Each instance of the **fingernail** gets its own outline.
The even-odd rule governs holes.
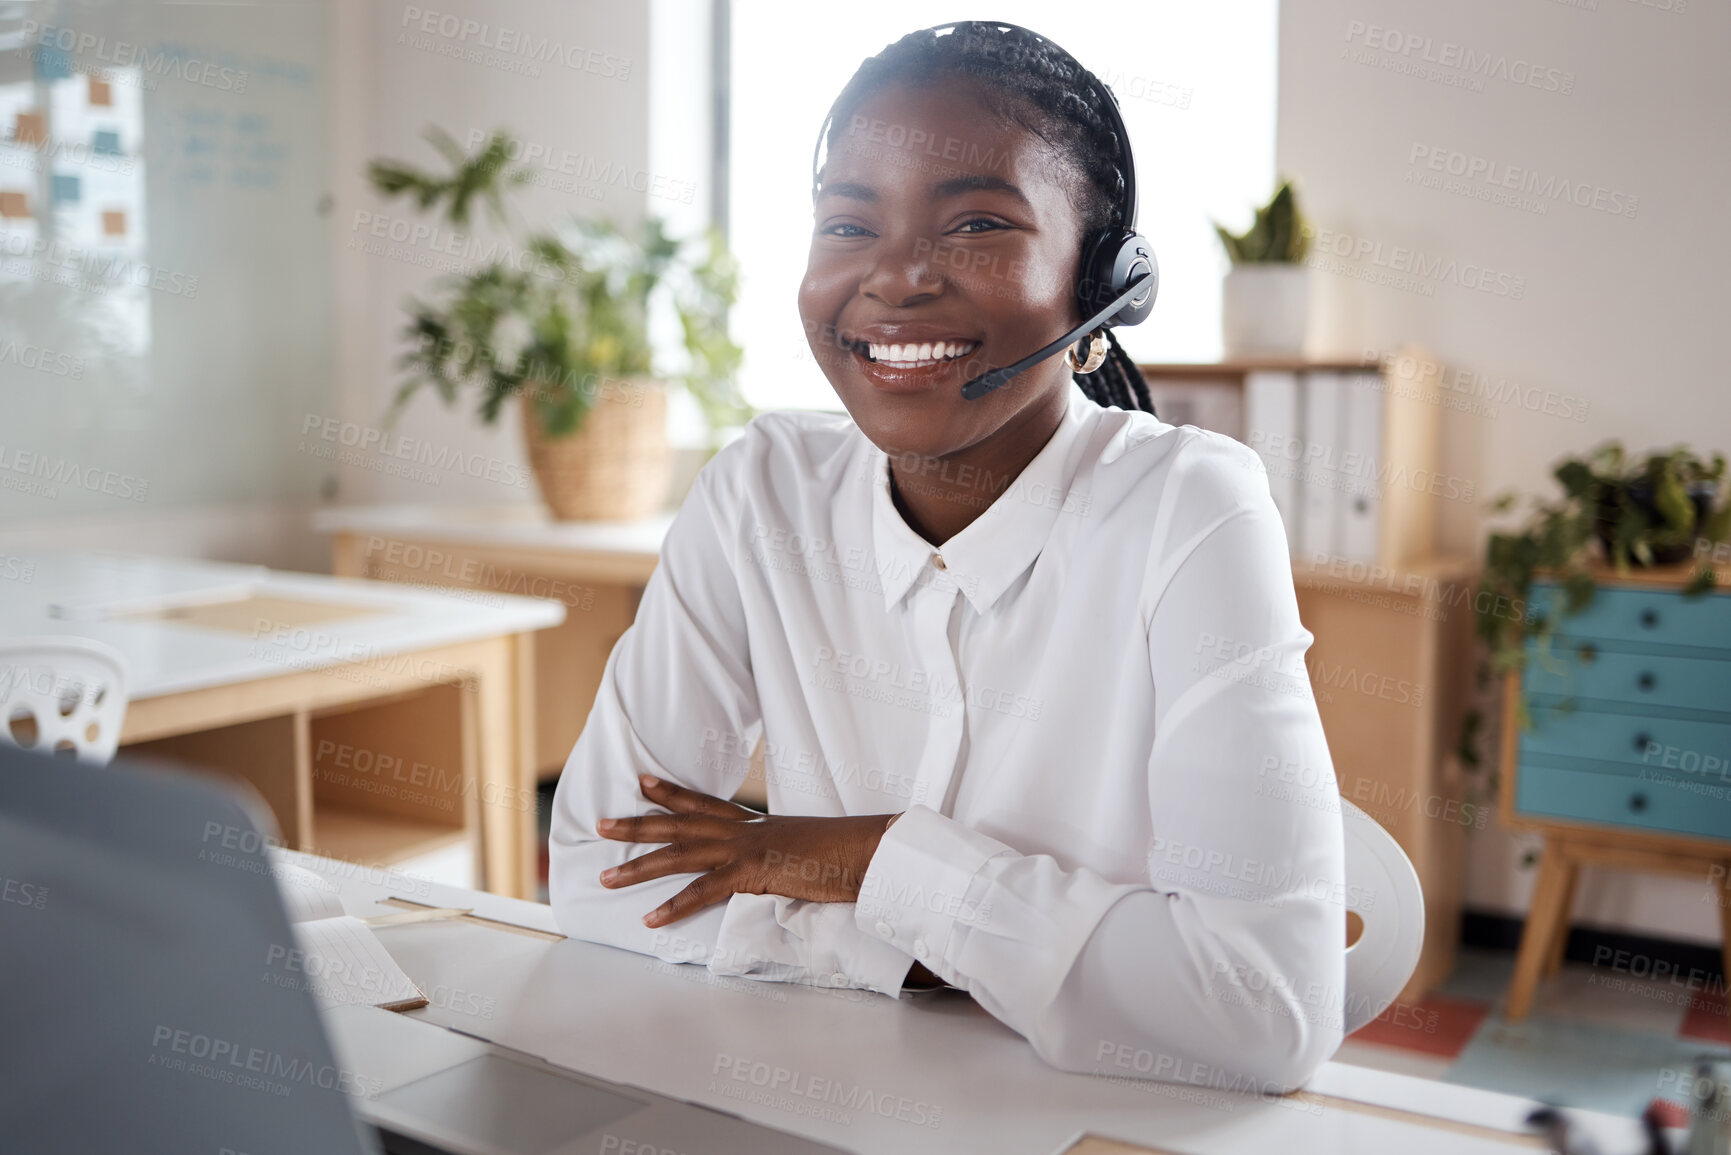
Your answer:
[[[643,787],[648,788],[652,788],[661,784],[660,780],[654,776],[645,774],[640,776],[640,782]]]
[[[641,921],[648,927],[654,927],[660,924],[660,911],[653,911],[643,917]]]
[[[597,827],[598,831],[605,831],[613,829],[617,824],[617,820],[610,818],[604,818],[597,821]]]

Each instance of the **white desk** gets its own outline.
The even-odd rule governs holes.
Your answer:
[[[1057,1155],[1087,1131],[1190,1155],[1290,1155],[1497,1153],[1545,1149],[1520,1131],[1530,1100],[1332,1063],[1299,1095],[1276,1101],[1183,1085],[1063,1073],[1043,1064],[1023,1040],[958,993],[893,1000],[871,993],[712,978],[705,970],[574,940],[551,941],[461,921],[380,928],[387,948],[432,1001],[411,1015],[578,1070],[701,1103],[859,1152]],[[556,933],[549,907],[392,878],[360,877],[343,865],[292,853],[286,858],[336,879],[350,914],[386,913],[393,890],[415,904],[473,907],[477,916]],[[1639,1127],[1631,1119],[1571,1112],[1608,1155],[1640,1151]],[[782,1088],[769,1096],[753,1077]]]
[[[0,638],[66,635],[92,638],[118,649],[128,665],[129,702],[119,742],[245,776],[265,795],[288,844],[381,864],[479,833],[487,886],[508,893],[534,893],[534,776],[527,735],[533,723],[533,632],[562,622],[565,609],[553,601],[498,595],[468,599],[396,586],[207,561],[65,553],[28,558],[31,581],[8,583],[0,602]],[[445,793],[416,789],[414,804],[387,805],[379,770],[366,779],[336,768],[345,753],[361,750],[375,766],[381,753],[406,765],[449,769]],[[337,804],[315,815],[314,796]]]

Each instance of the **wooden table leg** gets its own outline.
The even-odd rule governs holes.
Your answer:
[[[364,539],[359,534],[339,532],[332,539],[332,572],[334,576],[357,578],[367,577],[368,566]]]
[[[473,685],[473,705],[468,711],[473,719],[482,842],[482,875],[484,888],[497,894],[530,899],[535,898],[535,780],[530,741],[534,703],[532,642],[526,634],[496,638],[487,648],[488,656]]]
[[[1542,977],[1551,977],[1559,971],[1566,954],[1571,913],[1581,870],[1580,863],[1572,858],[1564,862],[1565,875],[1559,916],[1551,941]]]
[[[1721,948],[1726,981],[1731,982],[1731,861],[1713,864],[1710,869],[1709,886],[1714,884],[1713,874],[1717,873],[1715,897],[1718,903],[1722,934]]]
[[[1526,1017],[1548,956],[1559,919],[1564,917],[1563,901],[1568,879],[1568,852],[1561,839],[1548,835],[1539,868],[1538,875],[1509,990],[1504,1015],[1509,1021],[1518,1021]]]

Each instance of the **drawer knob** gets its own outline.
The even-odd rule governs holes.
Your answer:
[[[1630,810],[1637,813],[1643,812],[1647,809],[1648,800],[1646,795],[1642,793],[1638,793],[1631,796],[1629,800],[1629,806]]]
[[[1654,687],[1656,683],[1656,678],[1652,671],[1642,671],[1637,677],[1636,681],[1639,688],[1644,691],[1651,691]]]
[[[1633,743],[1634,747],[1637,752],[1644,753],[1653,742],[1652,737],[1648,732],[1639,732],[1634,736]]]
[[[1649,628],[1653,628],[1657,626],[1659,622],[1658,610],[1649,608],[1642,611],[1640,615],[1640,622],[1643,627]]]

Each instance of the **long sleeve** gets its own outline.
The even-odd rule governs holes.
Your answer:
[[[635,618],[607,659],[596,700],[557,785],[550,837],[550,896],[559,925],[571,936],[645,953],[673,962],[702,964],[719,973],[897,992],[912,960],[903,952],[857,929],[850,904],[814,904],[771,895],[742,895],[660,929],[645,928],[640,919],[698,877],[687,872],[615,890],[600,886],[599,872],[657,847],[600,839],[596,821],[661,811],[642,796],[638,778],[645,773],[718,797],[731,797],[745,777],[762,721],[750,657],[746,616],[730,554],[719,528],[738,524],[733,488],[745,445],[725,449],[703,470],[671,527]]]
[[[1234,505],[1168,559],[1150,558],[1157,596],[1147,634],[1157,721],[1146,777],[1153,831],[1145,881],[1115,883],[1088,869],[1066,870],[1050,855],[1026,854],[924,806],[913,807],[885,835],[866,875],[856,913],[859,926],[906,950],[1024,1036],[1045,1060],[1061,1068],[1274,1092],[1300,1084],[1336,1050],[1341,1038],[1345,940],[1343,835],[1333,770],[1303,659],[1312,638],[1299,621],[1282,524],[1259,475]],[[1294,792],[1291,781],[1318,784]]]

